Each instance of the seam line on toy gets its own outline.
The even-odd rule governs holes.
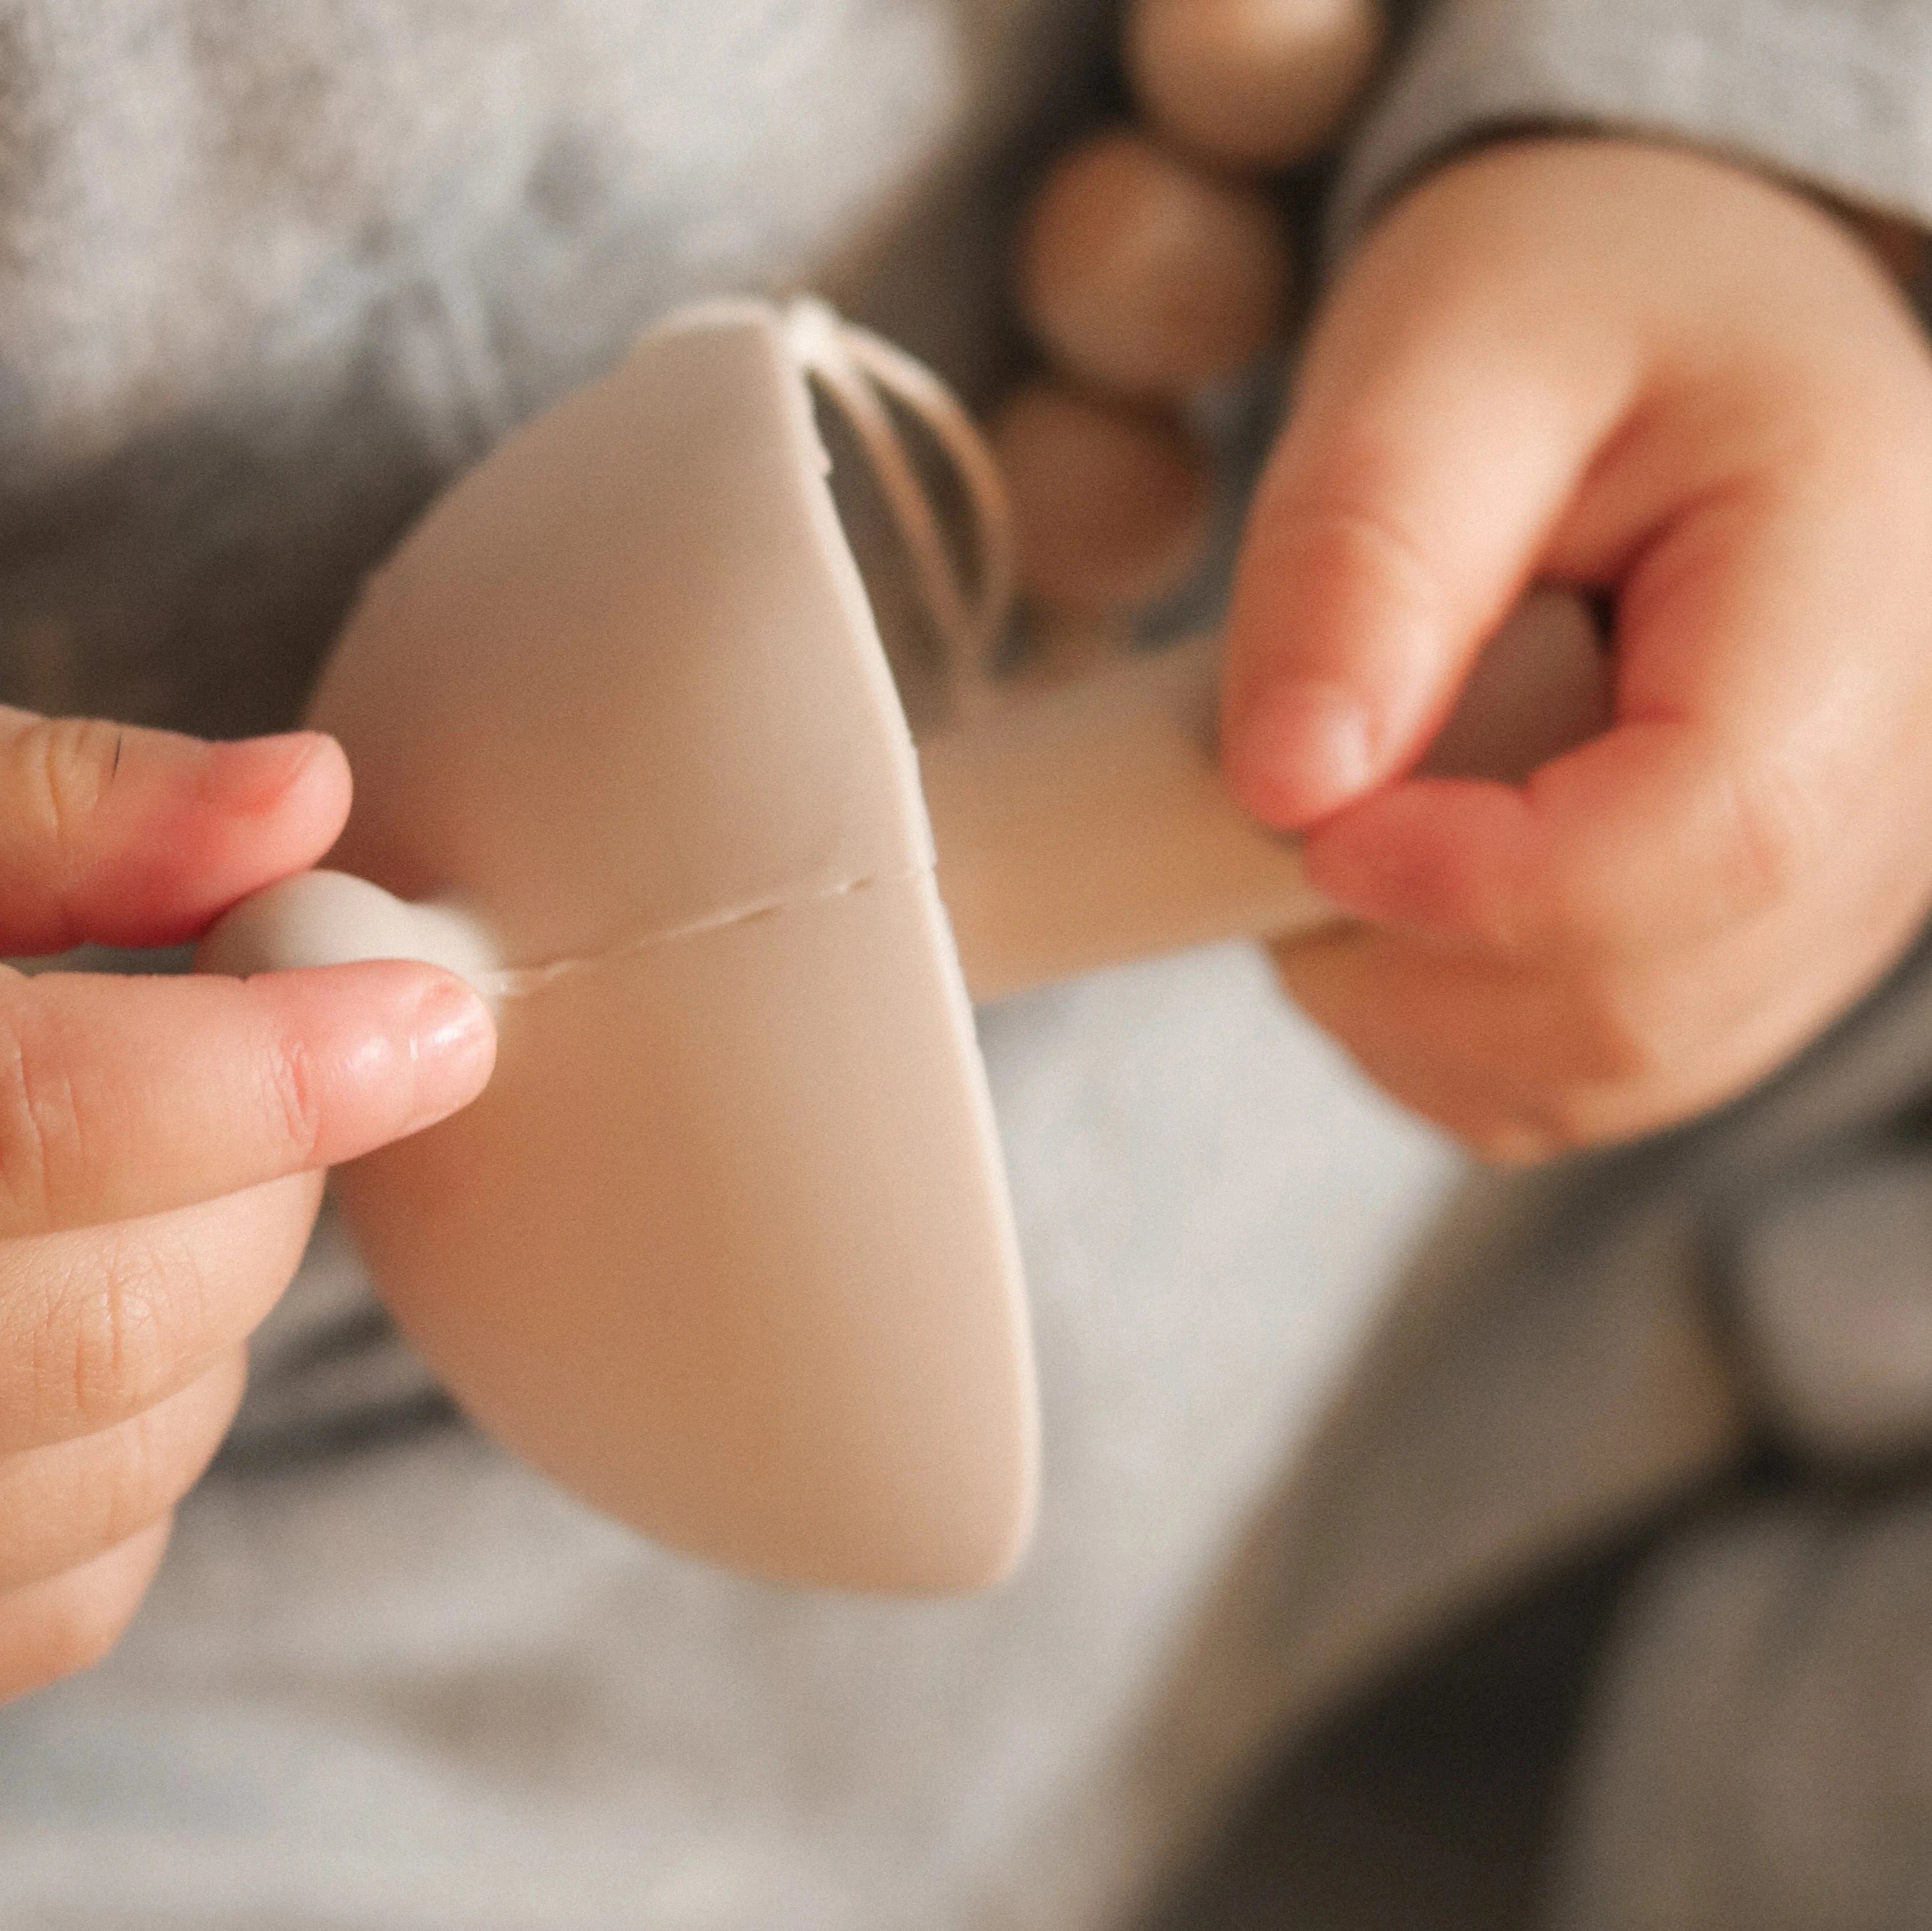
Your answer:
[[[931,875],[931,866],[919,866],[892,872],[872,872],[806,892],[794,891],[764,898],[674,925],[653,929],[590,955],[568,957],[524,967],[503,968],[484,976],[480,988],[490,998],[514,999],[529,997],[568,976],[662,946],[751,923],[786,911],[826,903],[885,884],[906,883]]]

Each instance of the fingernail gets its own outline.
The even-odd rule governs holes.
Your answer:
[[[304,731],[242,740],[209,743],[202,748],[196,793],[202,802],[226,811],[262,813],[280,802],[326,741],[319,733]]]
[[[473,1099],[488,1081],[496,1051],[495,1026],[485,1002],[472,986],[452,974],[440,974],[426,988],[418,1002],[409,1031],[409,1051],[415,1078],[413,1124],[420,1127],[444,1117]]]
[[[1266,687],[1249,709],[1236,748],[1244,790],[1250,802],[1268,820],[1290,829],[1322,816],[1367,789],[1373,778],[1366,711],[1346,687],[1324,681],[1287,680]]]

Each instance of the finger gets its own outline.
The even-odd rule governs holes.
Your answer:
[[[188,1384],[244,1340],[278,1299],[298,1266],[322,1195],[322,1176],[304,1173],[166,1215],[0,1243],[0,1455],[98,1432],[138,1414]]]
[[[1433,940],[1360,926],[1270,948],[1285,989],[1380,1087],[1487,1157],[1509,1165],[1656,1132],[1735,1097],[1777,1066],[1864,985],[1763,970],[1764,945],[1750,933],[1701,954],[1695,973],[1654,963],[1642,969],[1559,970],[1529,966]]]
[[[1486,236],[1478,273],[1466,249],[1441,246],[1426,191],[1375,236],[1317,325],[1290,423],[1260,484],[1248,520],[1228,628],[1222,743],[1226,772],[1238,797],[1264,820],[1286,829],[1309,824],[1406,766],[1446,718],[1472,661],[1523,592],[1579,481],[1629,407],[1642,373],[1636,349],[1586,301],[1552,301],[1547,265],[1528,244],[1513,252],[1507,235]]]
[[[428,965],[387,960],[265,975],[244,982],[210,976],[144,979],[61,973],[0,979],[0,1237],[20,1237],[155,1214],[345,1160],[442,1117],[479,1092],[494,1060],[494,1026],[479,995],[455,975]]]
[[[1649,1012],[1636,990],[1559,979],[1478,955],[1444,955],[1438,946],[1362,928],[1274,949],[1277,971],[1288,996],[1346,1050],[1370,1079],[1412,1111],[1436,1123],[1484,1159],[1514,1166],[1654,1130],[1721,1096],[1708,1059],[1696,1050],[1672,1051],[1666,1015]]]
[[[172,1517],[166,1515],[121,1543],[62,1575],[0,1595],[0,1705],[92,1667],[105,1657],[130,1622],[158,1571],[169,1540]]]
[[[1468,937],[1516,957],[1628,956],[1685,948],[1766,916],[1802,888],[1846,912],[1883,896],[1909,921],[1924,908],[1923,880],[1900,874],[1900,848],[1932,799],[1923,746],[1932,730],[1932,575],[1922,561],[1932,487],[1904,469],[1874,487],[1874,456],[1894,432],[1826,397],[1814,399],[1817,443],[1798,474],[1786,463],[1688,502],[1628,503],[1662,532],[1630,563],[1619,598],[1618,721],[1612,730],[1536,771],[1522,789],[1420,780],[1397,784],[1337,814],[1308,838],[1310,875],[1336,902],[1365,919]],[[1786,412],[1802,421],[1805,403],[1792,398]]]
[[[198,1480],[220,1444],[238,1405],[245,1378],[245,1357],[237,1349],[195,1381],[142,1414],[98,1435],[15,1454],[0,1461],[0,1592],[11,1591],[64,1573],[115,1546],[163,1518]]]
[[[1344,1050],[1371,1081],[1412,1111],[1442,1127],[1485,1159],[1520,1165],[1556,1151],[1558,1138],[1533,1117],[1525,1099],[1538,1073],[1549,1074],[1551,1025],[1532,982],[1517,969],[1485,958],[1432,953],[1370,927],[1349,926],[1269,947],[1278,976],[1288,996]],[[1493,1015],[1498,1007],[1508,1013],[1508,1051],[1495,1053]]]
[[[157,946],[187,940],[248,892],[314,864],[336,839],[347,814],[350,784],[346,760],[334,741],[312,732],[232,743],[209,743],[174,733],[76,719],[50,719],[0,706],[0,954],[45,954],[86,941]]]

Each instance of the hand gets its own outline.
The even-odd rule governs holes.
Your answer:
[[[1398,202],[1367,241],[1318,320],[1292,418],[1252,506],[1231,622],[1222,742],[1236,796],[1274,826],[1304,828],[1312,878],[1361,925],[1280,949],[1288,988],[1389,1092],[1495,1158],[1518,1160],[1658,1129],[1733,1096],[1820,1030],[1893,962],[1932,904],[1932,358],[1904,301],[1850,227],[1796,194],[1717,161],[1629,142],[1575,139],[1506,143],[1448,166]],[[1614,601],[1615,721],[1608,733],[1539,769],[1525,787],[1403,776],[1447,711],[1480,643],[1534,577],[1600,588]]]
[[[473,1097],[489,1075],[494,1034],[485,1008],[464,982],[431,967],[383,962],[238,980],[0,973],[0,1701],[87,1665],[106,1651],[134,1612],[160,1558],[172,1505],[198,1477],[231,1420],[244,1378],[243,1342],[292,1276],[316,1211],[325,1167],[428,1123]],[[331,740],[308,734],[219,747],[164,733],[40,719],[0,708],[0,954],[50,953],[82,941],[158,945],[187,940],[245,893],[314,862],[340,831],[349,801],[346,763]]]

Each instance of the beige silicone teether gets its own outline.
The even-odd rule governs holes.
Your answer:
[[[597,1507],[678,1547],[764,1576],[870,1589],[944,1591],[997,1580],[1024,1546],[1034,1503],[1037,1426],[1023,1290],[1003,1168],[968,1002],[1114,959],[1322,918],[1293,851],[1234,809],[1214,769],[1210,649],[1133,661],[1088,687],[975,709],[914,754],[867,600],[829,494],[806,374],[826,318],[737,302],[704,306],[651,331],[615,372],[516,435],[436,504],[368,588],[321,685],[312,718],[342,739],[357,777],[356,811],[332,863],[355,877],[297,879],[246,903],[209,935],[202,964],[230,970],[380,952],[434,958],[472,976],[496,1004],[502,1038],[492,1086],[464,1114],[341,1171],[340,1200],[396,1317],[479,1423]],[[1534,704],[1543,751],[1586,734],[1602,701],[1588,621],[1552,604],[1520,634],[1562,699]],[[968,636],[988,634],[995,605],[940,598]]]

